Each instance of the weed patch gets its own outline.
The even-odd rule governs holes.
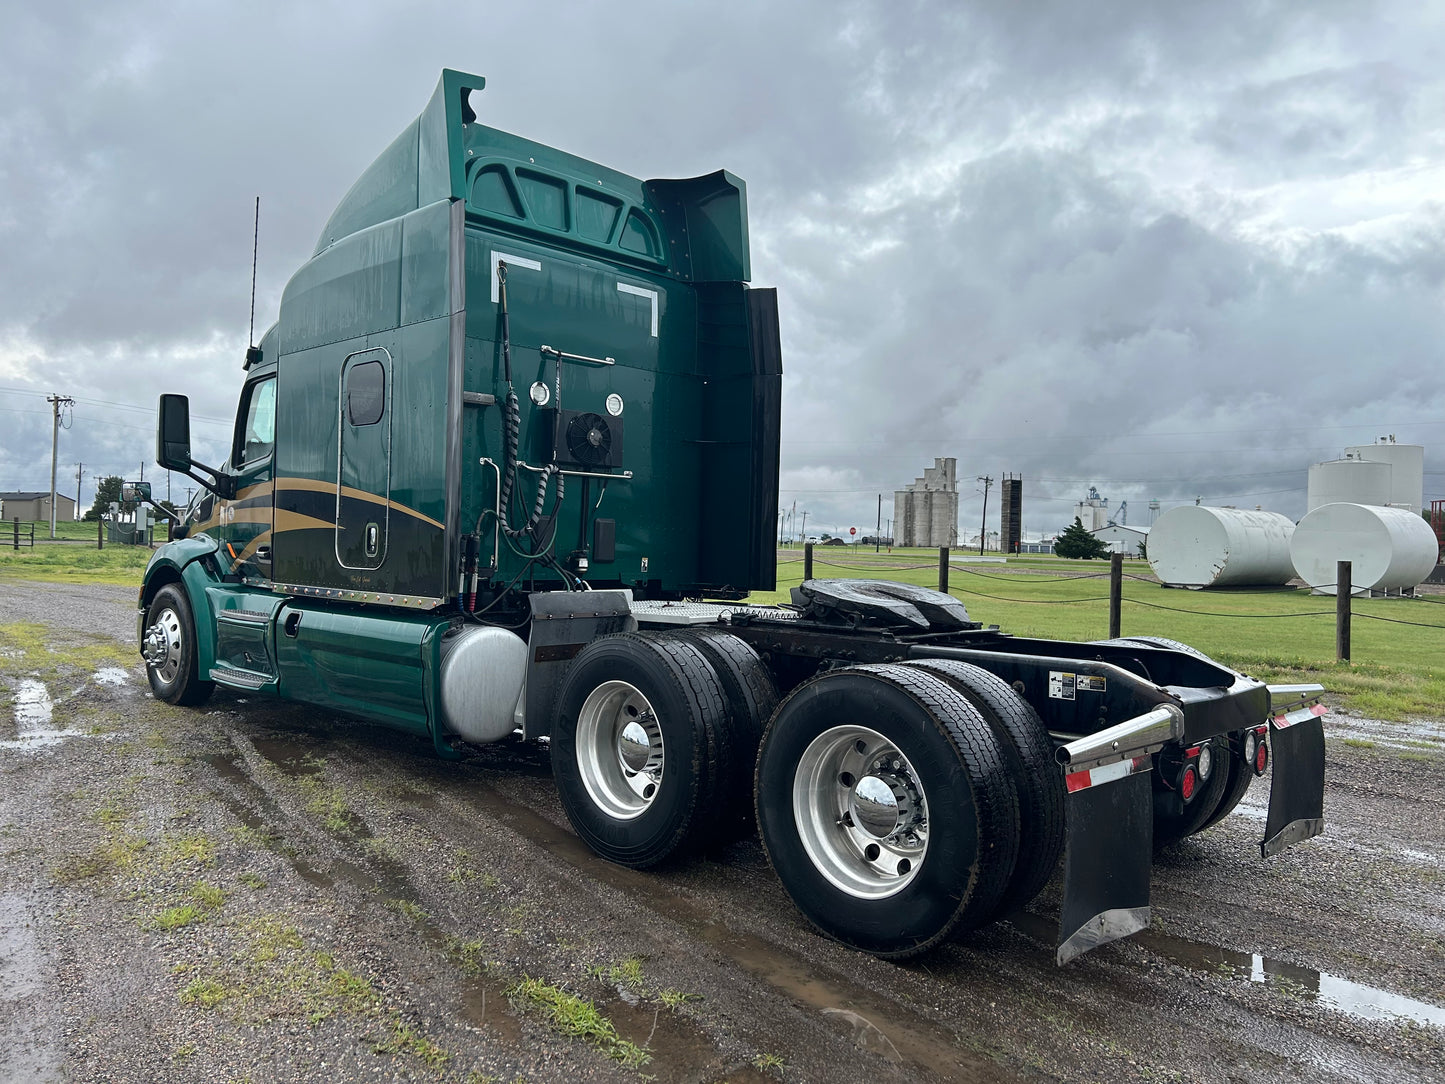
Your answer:
[[[143,851],[149,846],[149,841],[140,835],[126,831],[113,833],[94,851],[67,859],[53,870],[53,876],[58,883],[69,883],[127,870],[134,867]]]
[[[241,945],[225,964],[191,980],[181,992],[180,1000],[210,1009],[226,1003],[237,1019],[259,1021],[280,1017],[302,1017],[313,1025],[336,1015],[372,1015],[380,1010],[380,996],[368,980],[339,965],[330,951],[308,950],[298,930],[275,916],[263,916],[241,926]]]
[[[392,1022],[391,1033],[389,1037],[374,1044],[373,1049],[375,1053],[398,1055],[409,1055],[417,1058],[433,1069],[441,1069],[449,1059],[450,1055],[438,1045],[416,1031],[398,1018]]]
[[[612,1021],[602,1014],[591,1001],[578,997],[539,979],[526,977],[507,989],[508,996],[522,1008],[540,1011],[549,1025],[561,1034],[584,1039],[607,1056],[630,1068],[637,1068],[650,1061],[650,1054],[636,1044],[621,1037]]]

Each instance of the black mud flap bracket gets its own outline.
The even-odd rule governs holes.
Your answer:
[[[1055,754],[1064,771],[1067,794],[1063,897],[1056,959],[1059,966],[1088,951],[1146,928],[1150,922],[1150,884],[1153,842],[1152,754],[1183,734],[1183,710],[1168,703],[1118,725],[1060,747]]]
[[[1272,762],[1271,793],[1264,837],[1260,844],[1262,857],[1267,858],[1280,853],[1294,844],[1321,834],[1324,830],[1323,803],[1325,749],[1322,717],[1328,709],[1316,701],[1324,689],[1317,685],[1270,686],[1272,706],[1269,722],[1269,742]],[[1281,710],[1293,704],[1292,710]]]

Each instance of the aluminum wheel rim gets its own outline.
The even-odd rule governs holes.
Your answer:
[[[164,607],[157,616],[155,621],[146,631],[144,650],[146,660],[163,684],[170,684],[175,681],[180,671],[183,640],[182,626],[178,615],[171,607]]]
[[[803,848],[816,869],[838,889],[858,899],[880,899],[899,893],[918,875],[928,848],[928,811],[926,797],[913,766],[895,744],[876,731],[861,726],[841,726],[827,730],[814,739],[802,754],[793,778],[793,812]]]
[[[621,820],[632,820],[647,811],[656,799],[662,783],[665,761],[661,724],[650,702],[636,687],[624,681],[614,680],[599,684],[585,700],[579,713],[576,734],[576,752],[579,774],[592,801],[609,816]]]

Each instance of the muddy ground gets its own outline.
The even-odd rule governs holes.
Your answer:
[[[902,966],[859,955],[817,936],[790,905],[755,840],[654,873],[638,873],[599,862],[577,842],[557,802],[544,747],[505,743],[456,764],[436,760],[427,744],[319,711],[219,692],[203,709],[176,709],[151,699],[136,656],[132,591],[0,582],[0,1081],[487,1081],[1348,1080],[1445,1080],[1445,731],[1436,724],[1398,726],[1334,714],[1328,717],[1327,834],[1264,864],[1257,858],[1267,786],[1259,782],[1236,815],[1156,861],[1152,930],[1058,969],[1052,960],[1050,890],[1028,911]]]

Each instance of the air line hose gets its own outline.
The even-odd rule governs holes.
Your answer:
[[[515,528],[510,525],[511,500],[515,486],[520,432],[520,406],[513,386],[510,350],[510,325],[507,298],[507,264],[499,260],[497,267],[501,346],[505,382],[507,387],[503,413],[503,463],[499,485],[499,500],[502,530],[511,538],[518,538],[534,529],[543,517],[548,485],[553,476],[557,476],[557,501],[561,501],[564,491],[564,480],[555,464],[550,464],[542,470],[532,513],[521,527]]]

